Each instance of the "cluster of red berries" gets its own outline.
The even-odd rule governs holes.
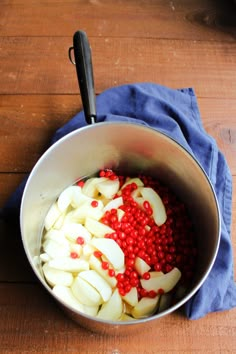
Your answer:
[[[124,204],[118,208],[123,210],[125,215],[119,220],[116,208],[106,212],[101,221],[116,231],[104,237],[110,238],[116,241],[124,252],[126,269],[124,273],[116,274],[117,286],[121,295],[125,295],[130,291],[132,287],[137,287],[138,293],[140,298],[146,296],[152,297],[156,296],[157,292],[153,291],[148,292],[141,287],[139,275],[135,269],[135,259],[137,256],[141,258],[151,267],[151,271],[162,271],[164,274],[170,272],[174,267],[178,267],[182,273],[182,281],[188,281],[192,278],[196,261],[197,250],[195,244],[194,234],[192,228],[192,224],[189,218],[184,204],[179,201],[171,191],[152,178],[144,176],[139,176],[145,187],[152,187],[160,196],[166,208],[167,218],[166,222],[162,226],[157,226],[152,216],[152,208],[146,200],[141,208],[131,195],[138,187],[136,183],[130,183],[120,190]],[[105,176],[114,179],[119,178],[121,187],[125,180],[124,176],[117,177],[112,171],[108,170],[109,175],[104,171],[100,172],[100,176]],[[144,273],[143,278],[148,279],[150,275],[149,273]],[[163,289],[159,289],[160,294]]]

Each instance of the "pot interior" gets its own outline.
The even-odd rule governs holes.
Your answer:
[[[203,170],[193,157],[183,148],[173,140],[160,132],[142,125],[123,123],[99,123],[75,131],[63,138],[55,144],[43,155],[34,168],[27,182],[22,201],[21,210],[21,228],[23,244],[30,263],[37,276],[46,288],[51,292],[41,273],[38,258],[40,250],[42,230],[46,213],[51,205],[62,191],[81,177],[90,176],[102,169],[109,168],[119,171],[123,174],[136,176],[141,173],[155,177],[166,185],[186,204],[193,222],[198,241],[198,265],[192,288],[185,301],[196,292],[207,276],[213,264],[218,249],[220,228],[218,204],[212,186]]]

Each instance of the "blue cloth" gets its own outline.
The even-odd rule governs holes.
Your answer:
[[[143,83],[120,86],[105,91],[97,97],[97,102],[98,121],[122,121],[143,124],[157,129],[173,138],[194,155],[204,169],[212,183],[218,199],[220,209],[222,230],[219,251],[213,267],[205,282],[199,290],[185,305],[186,316],[191,319],[197,319],[211,312],[226,310],[236,306],[236,288],[233,276],[233,259],[230,235],[232,194],[232,177],[224,156],[219,150],[214,139],[206,133],[202,124],[194,91],[190,88],[175,90],[151,83]],[[52,144],[68,133],[85,125],[84,113],[80,112],[64,126],[57,131],[52,140]],[[6,216],[13,211],[18,216],[24,182],[8,201],[2,214]]]

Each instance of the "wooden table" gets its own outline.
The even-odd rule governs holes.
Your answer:
[[[153,0],[64,0],[37,1],[33,0],[1,0],[0,17],[0,208],[46,149],[55,130],[64,124],[82,108],[79,94],[75,69],[68,59],[68,49],[72,44],[72,36],[76,30],[81,29],[87,31],[93,51],[95,83],[97,94],[108,88],[122,84],[137,82],[155,82],[172,88],[191,87],[195,89],[204,126],[207,132],[214,137],[227,160],[233,176],[233,183],[236,188],[236,10],[232,1],[190,0],[169,1]],[[0,248],[0,352],[35,352],[114,353],[236,353],[236,309],[208,315],[197,321],[187,320],[177,312],[162,319],[142,335],[108,337],[87,332],[66,317],[38,282],[32,272],[23,250],[18,229],[10,223],[5,225],[1,221]],[[234,190],[233,201],[232,238],[233,249],[236,256],[236,194]]]

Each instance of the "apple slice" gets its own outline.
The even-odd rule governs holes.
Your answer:
[[[122,221],[121,220],[125,213],[123,210],[118,208],[117,211],[117,215],[118,221]]]
[[[118,197],[118,198],[113,199],[107,203],[103,210],[104,212],[108,211],[112,209],[118,209],[122,204],[123,206],[123,199],[122,197]]]
[[[138,294],[137,289],[136,287],[132,287],[131,289],[126,295],[122,296],[122,298],[125,302],[134,307],[135,306],[137,305],[138,301]]]
[[[153,211],[153,216],[155,223],[159,226],[165,223],[165,222],[167,218],[165,207],[160,197],[159,196],[152,188],[148,187],[144,187],[141,191],[143,198],[149,202],[151,207]]]
[[[57,258],[49,261],[48,264],[48,266],[55,269],[67,271],[74,273],[75,272],[79,272],[87,270],[89,270],[89,263],[86,261],[82,259],[77,259],[79,258],[74,259],[70,257],[60,257],[62,258]]]
[[[44,240],[51,240],[55,241],[61,245],[67,247],[69,246],[69,242],[65,237],[64,233],[62,231],[58,230],[50,229],[44,236]]]
[[[113,288],[116,286],[117,282],[116,278],[114,277],[110,277],[108,274],[107,270],[103,269],[102,266],[102,262],[96,257],[92,254],[91,255],[89,261],[90,269],[91,269],[95,270],[98,274],[104,278],[109,285]]]
[[[52,204],[45,218],[44,224],[45,228],[47,231],[52,228],[55,223],[60,216],[61,215],[61,211],[59,209],[56,202]]]
[[[63,226],[62,230],[67,238],[75,243],[78,237],[82,237],[84,239],[85,243],[88,243],[91,239],[92,237],[90,233],[87,229],[86,227],[85,227],[81,224],[71,222],[73,223],[68,223]]]
[[[171,291],[175,286],[177,284],[181,277],[181,273],[179,269],[177,268],[173,268],[170,272],[165,274],[161,276],[152,277],[148,280],[142,279],[140,281],[143,288],[148,291],[155,290],[153,291],[158,291],[159,289],[163,289],[165,293]]]
[[[149,271],[150,277],[151,278],[153,278],[162,276],[165,274],[161,271],[151,271],[150,273]]]
[[[135,321],[135,319],[131,316],[127,315],[129,314],[123,313],[122,314],[119,320],[122,321]]]
[[[46,239],[43,243],[43,249],[50,257],[51,258],[57,258],[65,256],[65,257],[70,255],[70,248],[69,243],[67,244],[61,244],[56,241],[50,239]]]
[[[92,177],[85,181],[85,183],[82,188],[82,193],[89,197],[94,198],[96,198],[97,197],[99,192],[97,188],[97,185],[102,182],[109,180],[108,178],[104,177]]]
[[[71,286],[71,289],[73,294],[82,304],[90,306],[97,306],[103,303],[102,297],[96,289],[78,275],[73,282]]]
[[[86,217],[85,222],[85,228],[92,234],[97,237],[102,238],[107,234],[113,233],[114,231],[113,229],[106,225],[100,222],[89,217]]]
[[[98,313],[97,317],[101,319],[110,321],[114,321],[118,320],[121,316],[123,311],[123,305],[121,297],[119,294],[118,289],[116,289],[113,293],[108,302],[104,303]]]
[[[72,199],[72,186],[70,186],[63,190],[62,192],[59,196],[57,201],[57,205],[60,211],[62,212],[66,211],[66,210],[71,203]]]
[[[91,245],[89,244],[85,244],[82,249],[82,254],[84,258],[89,259],[90,257],[96,249]]]
[[[110,285],[106,282],[106,280],[102,277],[94,270],[88,270],[80,272],[79,276],[86,281],[96,289],[100,294],[104,302],[108,301],[110,298],[112,294],[112,290]]]
[[[51,257],[46,253],[42,253],[41,255],[40,253],[40,257],[39,255],[41,262],[45,263],[51,260]]]
[[[113,180],[108,179],[104,181],[100,181],[97,185],[97,189],[105,198],[109,199],[113,199],[113,198],[118,191],[120,186],[119,179]]]
[[[58,299],[63,301],[64,302],[68,305],[72,307],[74,310],[79,311],[83,313],[85,312],[83,304],[80,303],[74,296],[70,288],[62,285],[55,285],[52,290],[52,291]]]
[[[151,298],[143,297],[138,303],[135,307],[134,306],[131,313],[134,318],[138,319],[147,317],[153,315],[156,311],[158,307],[158,304],[160,296],[158,294],[155,298]]]
[[[146,272],[148,272],[151,268],[143,259],[137,256],[135,259],[134,267],[136,271],[137,271],[140,276],[141,276]]]
[[[71,273],[69,272],[64,271],[56,269],[53,268],[48,265],[48,263],[45,263],[42,268],[43,270],[44,275],[47,281],[51,286],[60,285],[69,286],[71,285],[73,281],[73,277]]]
[[[118,244],[112,239],[106,238],[94,238],[91,240],[91,244],[101,252],[102,252],[111,264],[114,269],[119,270],[123,268],[124,266],[124,254],[122,250]]]
[[[125,182],[121,188],[122,189],[126,187],[128,185],[132,183],[134,183],[139,187],[143,187],[144,185],[141,179],[139,178],[133,177],[135,178],[130,178]]]
[[[69,222],[74,221],[80,223],[84,223],[86,217],[90,217],[96,220],[99,220],[103,215],[103,210],[102,212],[103,207],[104,207],[102,202],[100,201],[96,201],[98,202],[98,206],[97,207],[93,207],[91,203],[92,203],[93,199],[90,200],[92,201],[87,201],[82,204],[76,209],[67,214],[65,218],[65,222]]]

